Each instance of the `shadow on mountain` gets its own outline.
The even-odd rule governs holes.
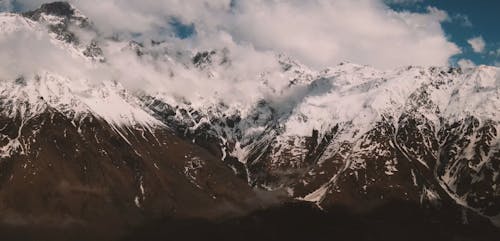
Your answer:
[[[492,226],[487,221],[475,221],[475,225],[465,225],[453,223],[452,217],[433,217],[415,204],[399,202],[393,202],[363,214],[356,214],[343,207],[337,207],[324,212],[307,203],[300,203],[288,204],[282,207],[259,211],[253,213],[245,217],[216,222],[197,220],[165,220],[147,225],[134,231],[121,241],[158,240],[249,240],[269,241],[280,240],[337,240],[358,241],[399,240],[468,241],[497,240],[500,234],[500,230]]]
[[[351,212],[347,207],[336,207],[325,212],[308,203],[291,203],[278,207],[254,212],[243,217],[214,221],[195,219],[166,219],[146,222],[139,226],[119,227],[103,223],[94,225],[94,227],[72,226],[54,229],[39,228],[32,225],[23,227],[11,228],[0,227],[1,240],[49,240],[96,241],[100,240],[135,241],[208,240],[227,241],[282,241],[304,240],[319,241],[325,240],[346,241],[421,241],[425,240],[440,241],[490,241],[497,240],[500,235],[500,229],[495,228],[488,222],[480,218],[470,219],[474,224],[465,225],[456,223],[456,217],[448,216],[441,211],[439,215],[425,210],[414,204],[403,202],[392,202],[369,211],[363,212]]]

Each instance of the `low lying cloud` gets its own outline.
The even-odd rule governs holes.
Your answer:
[[[448,65],[450,57],[461,52],[459,48],[448,40],[440,24],[449,18],[446,12],[430,7],[424,13],[400,12],[392,10],[383,0],[313,0],[309,1],[289,0],[210,0],[190,1],[168,0],[90,0],[82,1],[69,1],[94,21],[101,32],[109,35],[117,33],[139,35],[146,37],[158,38],[175,36],[173,27],[169,24],[174,18],[184,24],[193,24],[197,33],[185,41],[194,48],[221,48],[229,38],[236,45],[249,46],[257,51],[269,51],[285,53],[308,65],[319,68],[335,65],[339,62],[346,61],[370,65],[381,68],[390,68],[406,65]],[[46,0],[17,0],[18,4],[27,9],[34,9]],[[409,2],[399,0],[391,2]]]
[[[71,55],[68,51],[56,46],[46,32],[40,31],[31,31],[28,29],[20,29],[16,31],[6,34],[0,34],[0,46],[2,46],[2,51],[0,51],[0,80],[12,80],[21,77],[31,77],[36,74],[45,71],[53,72],[71,78],[80,78],[84,75],[91,79],[90,69],[94,69],[91,64],[76,56]]]

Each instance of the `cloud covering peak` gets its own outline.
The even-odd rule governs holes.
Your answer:
[[[195,32],[182,41],[185,45],[197,49],[206,49],[221,48],[230,45],[242,46],[262,52],[268,51],[287,54],[312,67],[321,68],[334,65],[343,60],[383,68],[390,68],[406,65],[448,65],[451,56],[460,53],[460,49],[453,43],[448,40],[441,26],[441,22],[449,20],[447,13],[435,8],[428,8],[425,13],[399,12],[389,8],[384,0],[312,0],[308,1],[290,0],[209,0],[190,1],[168,0],[91,0],[79,1],[68,1],[89,17],[102,34],[109,35],[141,36],[143,38],[166,39],[175,39],[176,26],[171,25],[172,21],[188,26],[193,25]],[[47,0],[17,0],[16,4],[26,10],[36,8]],[[6,8],[14,5],[4,0],[2,7]]]

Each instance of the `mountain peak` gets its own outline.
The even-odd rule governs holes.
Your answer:
[[[61,2],[56,2],[43,4],[40,8],[40,10],[48,14],[60,16],[66,16],[73,15],[75,12],[74,8],[68,3],[67,2],[59,1]]]
[[[32,19],[37,20],[39,19],[42,14],[49,15],[66,18],[69,18],[74,15],[76,11],[74,7],[70,4],[66,2],[59,1],[59,2],[46,3],[41,5],[41,7],[35,10],[24,13],[23,15]]]

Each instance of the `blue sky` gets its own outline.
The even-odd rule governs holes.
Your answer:
[[[455,62],[463,58],[472,60],[475,64],[498,65],[500,62],[500,0],[411,0],[392,1],[398,3],[390,3],[391,7],[397,10],[406,10],[414,12],[425,12],[428,6],[432,6],[447,12],[451,21],[445,21],[442,25],[448,38],[455,43],[461,48],[463,53],[452,57],[451,61]],[[484,51],[480,53],[474,51],[468,42],[469,39],[480,36],[483,38],[486,45]]]

